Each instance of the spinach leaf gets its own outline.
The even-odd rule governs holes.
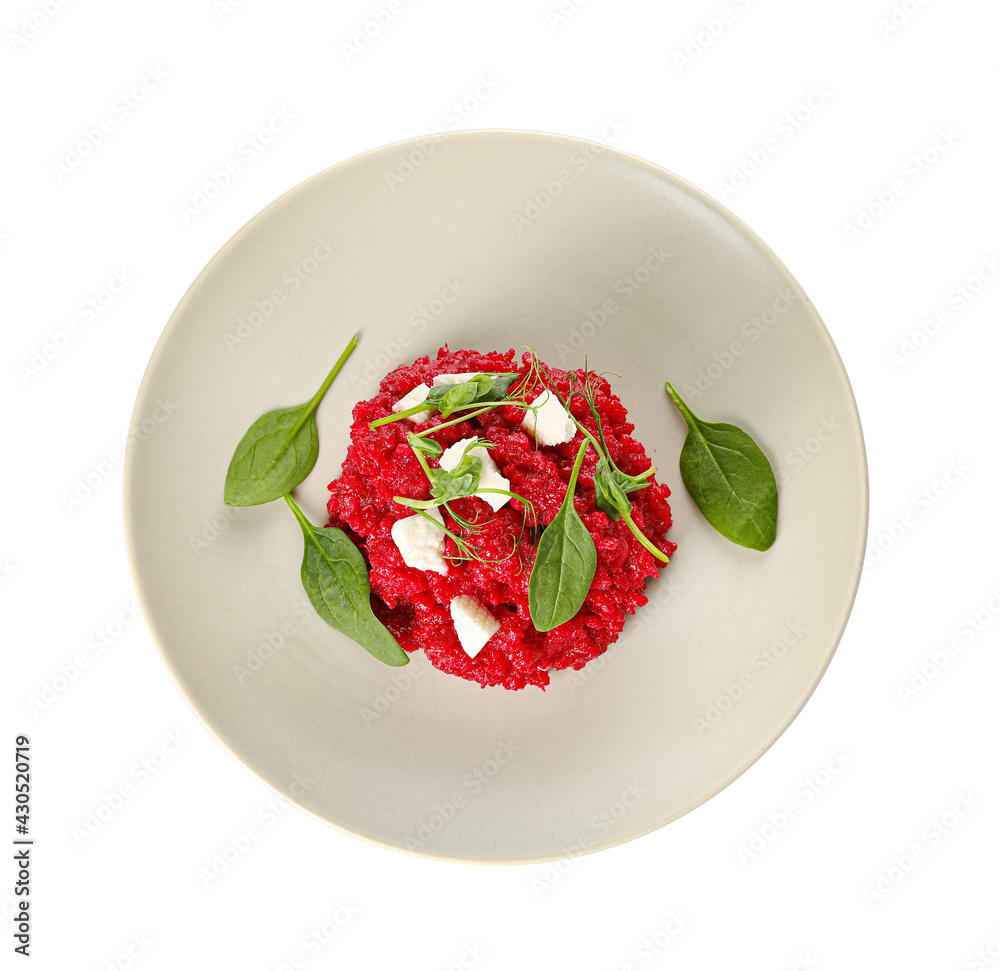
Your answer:
[[[304,480],[314,466],[318,456],[318,434],[315,420],[309,421],[308,404],[270,411],[253,423],[238,446],[229,466],[225,483],[224,500],[229,506],[249,506],[269,502],[289,492]]]
[[[772,468],[767,458],[751,437],[736,425],[706,422],[695,416],[669,382],[664,386],[686,421],[689,430],[680,457],[680,470],[684,484],[709,523],[726,538],[739,545],[760,551],[766,551],[776,541],[777,487]]]
[[[392,635],[375,616],[371,606],[368,573],[362,554],[342,530],[334,528],[316,528],[305,516],[291,497],[286,494],[285,499],[300,525],[304,538],[304,554],[301,570],[302,584],[315,610],[326,623],[358,643],[377,659],[388,665],[400,667],[410,660]]]
[[[529,579],[529,615],[537,631],[546,632],[568,621],[579,612],[593,581],[597,563],[596,545],[587,528],[576,511],[574,504],[575,487],[582,461],[589,443],[585,441],[581,446],[576,457],[563,503],[557,515],[542,533]]]
[[[238,444],[228,469],[225,483],[224,500],[230,506],[249,506],[269,502],[288,493],[305,479],[314,467],[318,454],[318,435],[315,413],[331,384],[358,343],[355,335],[313,398],[303,405],[283,408],[267,413],[255,421]]]

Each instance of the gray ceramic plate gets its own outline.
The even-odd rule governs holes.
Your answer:
[[[319,818],[375,843],[439,858],[488,862],[540,861],[620,843],[662,826],[707,800],[746,770],[791,723],[824,672],[844,629],[858,583],[867,522],[867,479],[862,434],[850,385],[830,336],[802,290],[765,244],[719,204],[663,169],[625,153],[571,138],[527,131],[464,132],[387,146],[339,164],[293,189],[254,218],[222,248],[185,295],[156,347],[138,397],[126,465],[126,526],[132,569],[145,616],[168,670],[193,709],[229,751],[267,784]],[[581,672],[557,672],[548,691],[488,689],[438,672],[419,654],[403,669],[386,668],[314,616],[299,584],[300,534],[284,503],[234,511],[222,505],[223,478],[236,441],[262,411],[308,400],[354,331],[362,342],[319,410],[321,457],[297,495],[314,522],[323,522],[326,491],[346,452],[351,408],[391,368],[448,345],[501,350],[530,344],[550,364],[618,372],[614,385],[674,497],[676,554],[613,649]],[[778,540],[766,555],[733,546],[709,528],[681,485],[677,463],[686,428],[662,389],[669,378],[703,418],[741,423],[763,445],[780,479]]]

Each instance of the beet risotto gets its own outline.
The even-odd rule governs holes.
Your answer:
[[[540,363],[531,351],[515,362],[515,352],[449,351],[446,345],[433,360],[425,356],[386,375],[375,396],[354,406],[350,444],[340,477],[330,484],[329,525],[344,529],[369,563],[373,610],[407,653],[422,649],[436,668],[486,686],[501,685],[508,689],[548,685],[550,669],[581,668],[619,638],[626,616],[647,602],[642,590],[676,547],[664,535],[671,525],[668,486],[656,482],[643,446],[632,437],[626,410],[603,377],[588,371],[563,371]],[[574,507],[596,546],[597,566],[581,607],[571,618],[544,632],[535,629],[529,609],[529,577],[543,532],[562,508],[575,461],[587,441],[575,486]],[[504,381],[492,407],[466,411],[417,407],[440,400],[444,390],[480,375]],[[594,485],[602,460],[628,486],[623,515],[603,511]],[[461,474],[476,457],[475,493],[432,507],[418,503],[443,494],[436,477]]]

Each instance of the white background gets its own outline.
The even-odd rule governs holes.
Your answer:
[[[362,50],[344,47],[380,8],[362,0],[180,0],[167,4],[6,0],[0,18],[5,141],[0,203],[5,429],[0,600],[4,617],[3,740],[30,733],[34,763],[34,963],[41,968],[365,968],[800,968],[999,968],[997,703],[996,402],[997,230],[997,8],[985,0],[845,0],[833,5],[784,0],[472,4],[458,0],[396,0]],[[122,533],[120,448],[146,360],[175,304],[214,251],[258,210],[299,181],[344,158],[397,139],[455,127],[538,129],[600,139],[660,164],[715,195],[752,226],[790,267],[825,319],[852,377],[866,433],[871,479],[871,548],[853,616],[831,667],[800,717],[755,767],[706,805],[653,835],[568,864],[493,868],[428,862],[369,846],[282,805],[210,737],[175,690],[133,606]],[[181,208],[233,157],[242,163],[231,183],[194,216]],[[240,148],[278,109],[294,119],[251,159]],[[95,833],[80,837],[85,820],[125,783],[131,793]],[[0,885],[3,963],[11,949],[10,863]],[[236,845],[246,851],[207,887],[198,872]],[[85,307],[116,274],[128,284],[97,313]],[[11,809],[0,812],[0,836],[14,835]]]

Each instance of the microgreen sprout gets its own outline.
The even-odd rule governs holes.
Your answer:
[[[596,404],[596,393],[591,376],[602,377],[587,370],[585,359],[585,379],[570,371],[570,391],[568,396],[562,396],[551,376],[540,362],[534,349],[528,348],[531,365],[528,372],[536,374],[539,385],[556,396],[578,428],[598,454],[598,462],[594,477],[595,505],[616,521],[620,518],[644,548],[653,556],[663,562],[669,562],[669,557],[655,546],[642,532],[632,517],[632,507],[627,493],[649,486],[647,479],[657,471],[653,467],[638,475],[631,475],[622,471],[615,463],[606,444],[601,417]],[[594,419],[598,433],[598,438],[573,414],[570,406],[574,397],[580,397],[586,404]]]

